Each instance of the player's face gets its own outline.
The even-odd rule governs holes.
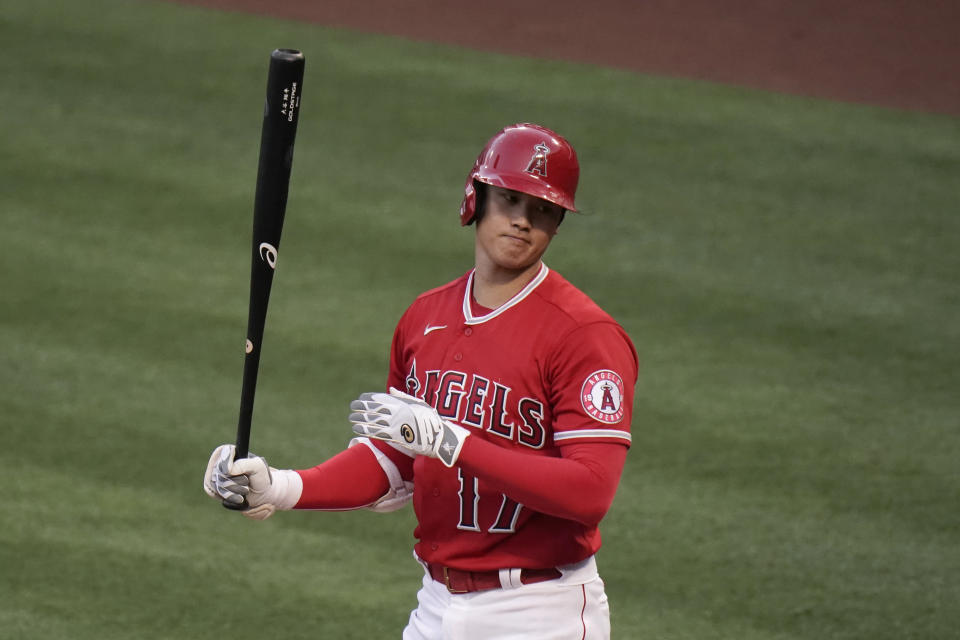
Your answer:
[[[520,273],[537,264],[556,232],[565,210],[557,205],[524,193],[489,185],[484,212],[477,224],[476,243],[478,266],[483,262],[502,271]]]

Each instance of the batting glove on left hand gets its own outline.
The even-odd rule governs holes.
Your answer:
[[[264,458],[256,456],[234,460],[235,444],[222,445],[214,450],[208,462],[203,485],[205,491],[210,497],[241,506],[245,498],[249,507],[241,512],[247,517],[258,520],[266,519],[277,510],[288,510],[293,508],[298,501],[302,492],[302,481],[298,473],[291,470],[278,470],[268,466]]]
[[[446,467],[452,467],[456,462],[465,440],[470,434],[467,429],[441,418],[433,407],[421,400],[391,387],[389,394],[379,393],[365,393],[350,404],[353,412],[349,417],[356,434],[391,442],[412,453],[440,459]]]

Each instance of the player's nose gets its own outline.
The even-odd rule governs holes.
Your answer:
[[[513,207],[511,220],[514,225],[520,228],[527,229],[531,228],[532,224],[531,222],[536,214],[538,205],[535,199],[525,198],[518,202],[517,206]]]
[[[513,226],[519,229],[527,230],[531,228],[530,215],[525,211],[521,209],[512,217],[511,222]]]

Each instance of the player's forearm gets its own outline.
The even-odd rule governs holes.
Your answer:
[[[297,471],[303,481],[303,491],[294,509],[333,510],[345,510],[362,508],[375,502],[390,489],[390,483],[372,452],[366,446],[354,446],[340,453],[321,464],[312,468]]]
[[[565,446],[561,458],[531,455],[497,446],[478,438],[467,438],[457,463],[467,472],[493,485],[501,492],[531,509],[591,526],[597,525],[607,512],[614,497],[627,453],[627,447],[619,444],[582,444]]]

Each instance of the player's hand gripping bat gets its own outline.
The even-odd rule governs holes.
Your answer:
[[[235,460],[248,456],[253,407],[266,315],[284,220],[297,126],[299,117],[305,59],[301,52],[289,49],[277,49],[271,53],[267,84],[255,197],[248,324],[239,418],[237,431]],[[241,504],[223,503],[226,507],[242,511],[248,507],[245,501]]]

